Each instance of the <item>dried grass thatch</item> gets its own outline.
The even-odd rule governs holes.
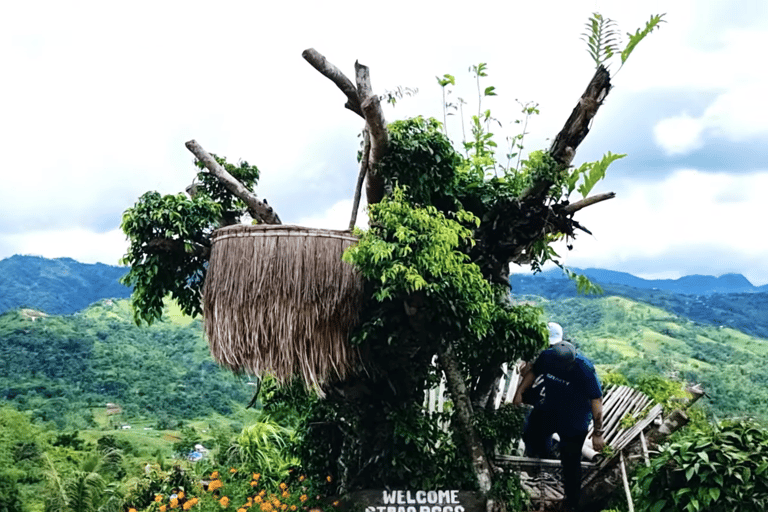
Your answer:
[[[239,225],[219,229],[214,233],[211,257],[206,278],[204,297],[205,328],[213,357],[221,364],[236,372],[257,375],[269,373],[282,382],[298,374],[308,386],[318,388],[326,380],[344,377],[358,353],[348,344],[348,335],[356,320],[362,294],[362,279],[352,266],[341,261],[342,251],[357,241],[350,232],[315,229],[283,225]]]

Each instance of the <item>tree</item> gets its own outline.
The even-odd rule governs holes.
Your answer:
[[[359,186],[365,178],[371,226],[343,256],[365,277],[366,288],[359,323],[348,340],[362,354],[353,373],[342,379],[330,379],[323,387],[324,399],[310,400],[299,450],[307,470],[334,476],[340,492],[373,487],[459,486],[479,490],[493,508],[516,496],[514,476],[495,472],[489,454],[496,442],[509,443],[516,433],[508,426],[521,424],[516,410],[492,408],[494,388],[502,374],[501,363],[530,357],[545,344],[545,327],[532,306],[511,304],[508,285],[509,264],[530,264],[535,268],[558,258],[551,246],[555,240],[574,238],[577,230],[588,231],[573,218],[581,209],[613,197],[613,193],[588,195],[613,161],[624,156],[607,153],[601,160],[572,167],[574,156],[612,85],[606,61],[617,55],[623,64],[638,42],[657,26],[663,16],[654,16],[619,52],[617,31],[611,21],[596,14],[588,21],[585,39],[597,69],[581,98],[549,149],[532,152],[515,166],[500,164],[490,127],[494,117],[478,105],[478,114],[470,118],[471,138],[456,150],[438,121],[419,117],[387,125],[367,67],[356,62],[354,83],[313,48],[301,54],[311,65],[340,88],[346,97],[345,107],[365,119]],[[251,191],[259,175],[246,162],[235,167],[190,140],[186,146],[198,159],[200,185],[188,190],[190,197],[147,194],[124,215],[122,227],[132,242],[124,261],[132,266],[124,281],[134,286],[133,304],[136,320],[150,322],[161,315],[163,298],[170,293],[188,314],[198,313],[212,231],[247,213],[258,223],[279,224],[277,214]],[[452,397],[451,432],[443,432],[422,409],[423,392],[444,374]],[[480,87],[488,72],[486,63],[470,67],[478,86],[478,101],[495,94],[494,87]],[[447,75],[438,83],[444,88],[455,80]],[[569,198],[576,190],[582,197],[572,203]],[[589,284],[575,275],[581,286]]]
[[[90,456],[83,461],[80,468],[67,477],[62,477],[48,456],[44,456],[48,467],[45,473],[47,482],[46,505],[46,511],[53,512],[114,512],[122,510],[122,500],[117,483],[109,483],[106,474],[114,471],[114,467],[118,464],[122,456],[119,451],[107,450]]]

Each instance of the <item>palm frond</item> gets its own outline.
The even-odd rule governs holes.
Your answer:
[[[618,51],[621,37],[616,23],[612,20],[603,16],[598,13],[594,13],[585,25],[587,31],[582,34],[582,38],[587,44],[587,50],[590,55],[596,64],[596,68],[601,66]]]
[[[621,61],[623,65],[638,43],[654,30],[661,23],[666,21],[662,19],[666,14],[660,14],[658,15],[653,15],[642,30],[638,29],[635,34],[627,33],[629,40],[628,44],[621,53]]]

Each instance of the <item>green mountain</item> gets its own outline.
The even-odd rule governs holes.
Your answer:
[[[624,273],[595,269],[572,269],[578,273],[583,274],[604,290],[603,296],[615,295],[650,304],[703,324],[728,327],[759,337],[768,338],[768,288],[752,286],[743,276],[730,274],[718,278],[711,276],[689,276],[676,280],[646,280]],[[579,296],[576,284],[567,278],[558,268],[535,275],[515,274],[509,278],[513,296],[534,295],[551,300],[565,299]]]
[[[14,256],[0,260],[0,313],[19,308],[30,308],[50,314],[72,314],[103,298],[126,298],[130,296],[131,289],[119,283],[119,279],[127,272],[127,268],[102,264],[84,264],[69,258],[50,259],[34,256]]]
[[[216,413],[229,414],[237,404],[246,404],[253,390],[245,381],[218,367],[211,358],[200,321],[183,317],[178,310],[168,307],[163,320],[149,327],[138,327],[133,323],[128,301],[104,299],[75,315],[52,316],[30,309],[16,310],[0,315],[0,397],[21,411],[29,411],[34,418],[55,423],[60,428],[88,428],[94,425],[94,411],[106,411],[107,403],[117,404],[124,417],[145,418],[166,426],[175,422]]]
[[[656,306],[619,296],[604,296],[596,298],[576,297],[554,300],[528,296],[523,299],[542,305],[547,320],[561,323],[568,338],[603,371],[614,369],[636,382],[642,375],[656,373],[691,383],[701,383],[708,395],[702,403],[710,412],[721,418],[732,416],[751,416],[768,423],[768,340],[726,326],[703,323]]]

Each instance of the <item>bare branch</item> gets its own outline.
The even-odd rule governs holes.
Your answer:
[[[566,166],[570,165],[577,149],[588,133],[592,120],[611,88],[610,75],[606,68],[601,65],[596,71],[585,91],[560,132],[554,140],[550,148],[550,153],[557,161]]]
[[[603,65],[599,66],[565,124],[554,140],[549,151],[553,158],[561,165],[563,170],[570,166],[575,156],[576,150],[588,133],[592,120],[611,88],[610,75]],[[548,191],[554,182],[548,180],[537,181],[521,194],[520,199],[522,200],[530,196],[535,197]]]
[[[571,214],[576,212],[582,209],[597,203],[614,198],[617,195],[613,192],[608,192],[594,195],[581,200],[570,204],[566,206],[562,209],[563,213],[567,214]]]
[[[370,132],[371,148],[366,192],[368,203],[373,204],[378,203],[384,197],[384,181],[376,172],[376,167],[386,151],[388,140],[388,132],[379,97],[372,92],[368,67],[355,61],[357,89],[368,131]]]
[[[347,97],[346,108],[356,113],[361,117],[365,118],[361,108],[361,101],[358,97],[358,93],[353,83],[335,66],[331,63],[321,54],[312,48],[302,51],[302,57],[318,71],[336,84],[339,88]]]
[[[349,226],[349,230],[353,229],[355,225],[360,202],[361,192],[362,187],[369,165],[369,159],[371,143],[370,142],[370,136],[368,130],[364,129],[363,134],[364,140],[359,173],[354,195],[352,212]]]
[[[281,224],[279,217],[270,206],[260,200],[239,181],[230,174],[208,153],[194,140],[190,140],[184,144],[189,151],[193,153],[198,160],[202,162],[209,171],[231,192],[246,203],[249,212],[252,217],[260,222],[267,224]]]

